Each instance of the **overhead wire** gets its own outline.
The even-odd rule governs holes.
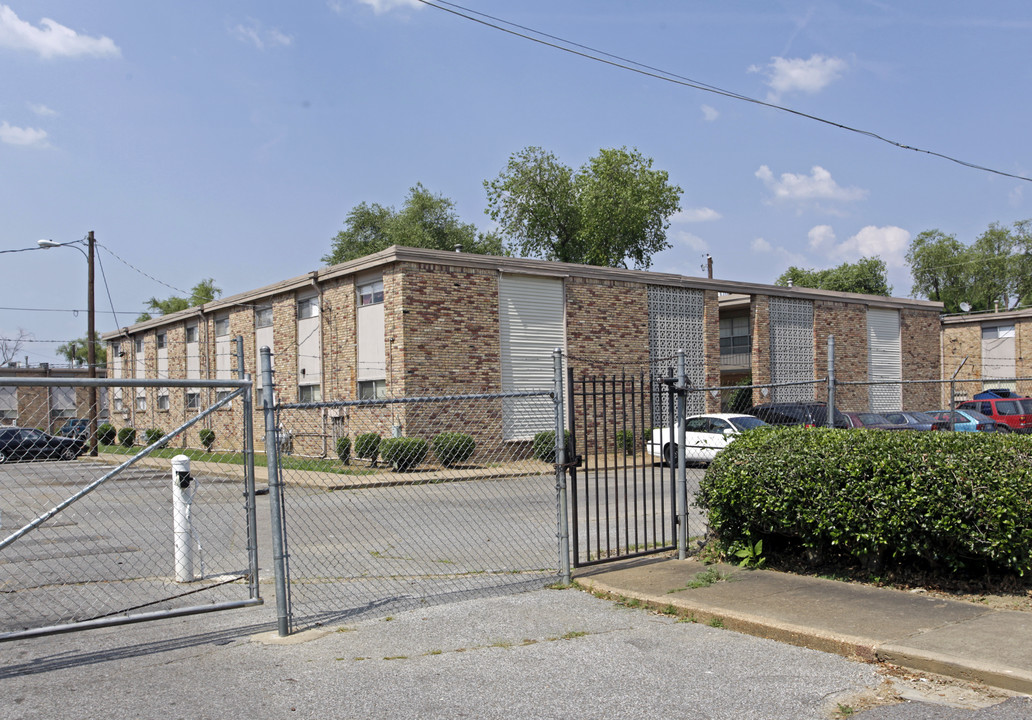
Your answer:
[[[963,160],[943,153],[914,146],[885,137],[874,132],[851,126],[770,102],[704,83],[670,72],[583,45],[443,0],[417,0],[422,4],[508,34],[567,53],[666,82],[773,109],[867,137],[902,149],[932,156],[969,168],[1032,183],[1032,178],[999,170]],[[495,23],[501,23],[526,31],[520,32]],[[464,13],[472,13],[495,22],[490,22]],[[557,42],[541,39],[548,38]]]

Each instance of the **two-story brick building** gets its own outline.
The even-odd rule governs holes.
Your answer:
[[[997,312],[984,312],[945,316],[942,320],[942,365],[945,376],[950,377],[956,372],[960,383],[956,389],[958,400],[968,399],[974,394],[985,389],[1002,387],[1026,395],[1032,393],[1032,332],[1032,308]]]
[[[839,380],[939,378],[939,303],[689,277],[671,274],[391,246],[382,252],[131,326],[103,337],[109,343],[108,368],[110,378],[235,378],[235,337],[244,336],[244,369],[257,379],[258,348],[271,347],[279,401],[310,402],[446,394],[493,393],[552,385],[552,349],[561,348],[574,372],[607,373],[669,366],[678,348],[686,351],[689,380],[694,387],[717,387],[747,373],[755,383],[807,382],[827,375],[827,336],[836,335]],[[139,427],[172,427],[213,400],[200,390],[140,388],[128,394],[112,391],[112,422]],[[905,385],[871,402],[900,407],[928,407],[928,387]],[[211,427],[228,439],[239,424],[238,409],[219,410]],[[813,399],[813,386],[777,388],[767,399]],[[500,424],[507,439],[522,439],[527,427],[511,423],[502,405]],[[719,410],[720,395],[695,394],[693,411]],[[868,398],[866,388],[848,388],[847,393]]]

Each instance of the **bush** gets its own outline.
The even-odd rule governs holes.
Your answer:
[[[156,428],[150,428],[144,431],[144,444],[148,446],[160,440],[165,434],[163,430]]]
[[[216,435],[214,430],[207,428],[202,428],[199,432],[199,439],[205,450],[210,452],[214,445],[216,439]]]
[[[634,442],[634,430],[623,430],[617,431],[615,438],[617,451],[621,451],[625,454],[632,455],[646,447],[651,439],[652,428],[646,428],[641,431],[642,444],[641,448],[636,448]]]
[[[773,428],[743,434],[716,457],[701,483],[698,504],[708,510],[710,527],[726,547],[767,539],[764,548],[767,555],[801,553],[812,560],[857,563],[878,571],[894,565],[948,574],[965,568],[971,571],[1006,570],[1022,574],[1032,569],[1032,515],[1028,511],[1028,498],[1032,497],[1032,446],[1026,437],[976,433],[918,432]]]
[[[442,465],[449,466],[464,462],[472,456],[476,448],[476,442],[471,435],[455,432],[445,432],[437,435],[433,440],[432,445],[433,453]]]
[[[99,444],[110,445],[115,444],[117,437],[116,429],[109,423],[104,423],[97,427],[97,436]]]
[[[555,463],[555,431],[544,431],[536,434],[533,439],[532,452],[534,457],[547,463]],[[571,440],[569,431],[564,431],[564,436],[567,448]]]
[[[379,443],[379,449],[384,461],[391,464],[395,471],[407,471],[420,464],[427,456],[430,447],[426,440],[418,438],[400,437],[402,438],[388,438]]]
[[[136,431],[134,428],[126,427],[118,430],[117,435],[118,443],[122,446],[128,448],[132,447],[135,443],[136,435]]]
[[[375,461],[378,455],[381,439],[378,434],[371,432],[357,435],[354,444],[354,450],[357,457]]]
[[[351,442],[349,437],[345,436],[340,438],[336,442],[336,453],[338,457],[345,465],[350,463],[351,449]]]

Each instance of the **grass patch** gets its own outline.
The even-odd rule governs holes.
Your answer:
[[[316,472],[326,472],[344,475],[361,476],[383,473],[382,469],[363,467],[344,466],[339,459],[303,458],[288,456],[280,456],[280,469]],[[148,456],[170,459],[178,455],[185,455],[193,461],[235,465],[244,465],[244,454],[236,452],[209,452],[203,449],[189,448],[166,448],[154,449]],[[98,449],[101,453],[130,457],[138,453],[143,447],[137,446],[128,448],[118,445],[99,445]],[[255,452],[254,457],[254,467],[267,467],[267,455]]]
[[[713,628],[721,629],[725,627],[723,620],[719,618],[715,617],[709,621],[708,625]]]
[[[689,589],[697,589],[709,586],[721,581],[729,581],[733,580],[732,573],[722,571],[716,568],[711,568],[694,574],[684,586],[667,591],[667,595]]]

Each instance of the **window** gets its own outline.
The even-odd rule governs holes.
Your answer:
[[[382,279],[358,286],[359,305],[363,306],[382,303],[384,302],[384,288]]]
[[[219,337],[229,335],[230,330],[229,325],[229,315],[221,317],[217,317],[214,324],[216,337]]]
[[[134,337],[134,349],[137,354],[143,353],[144,349],[143,342],[143,337]]]
[[[185,333],[185,342],[190,343],[194,343],[198,342],[198,326],[195,324],[186,326]]]
[[[187,392],[185,396],[186,408],[188,410],[200,410],[200,393],[195,391],[191,392]]]
[[[164,332],[160,332],[156,334],[156,343],[157,349],[161,350],[167,348],[167,334]]]
[[[113,402],[114,408],[116,412],[121,412],[124,408],[122,395],[115,395]]]
[[[0,423],[14,423],[18,419],[17,402],[17,388],[13,387],[0,387]]]
[[[271,306],[262,306],[255,309],[255,325],[256,329],[259,328],[271,327],[273,324],[273,310]]]
[[[232,394],[233,390],[217,390],[215,397],[217,402],[221,401],[227,398]],[[228,405],[223,407],[230,407]]]
[[[369,380],[358,382],[358,400],[378,400],[387,398],[385,380]]]
[[[751,352],[749,317],[744,316],[729,318],[721,318],[720,323],[720,351],[722,355],[746,353]]]
[[[159,394],[157,397],[157,409],[160,411],[168,411],[170,406],[169,401],[169,396],[166,394]]]
[[[299,298],[297,301],[297,318],[300,319],[316,318],[319,315],[318,298],[313,296],[308,298]]]
[[[76,395],[74,387],[54,387],[50,389],[50,396],[51,416],[54,421],[58,421],[63,419],[76,417]]]
[[[298,402],[307,403],[321,402],[321,388],[317,385],[304,385],[298,387]]]
[[[139,411],[146,411],[146,397],[144,394],[136,395],[136,409]]]

